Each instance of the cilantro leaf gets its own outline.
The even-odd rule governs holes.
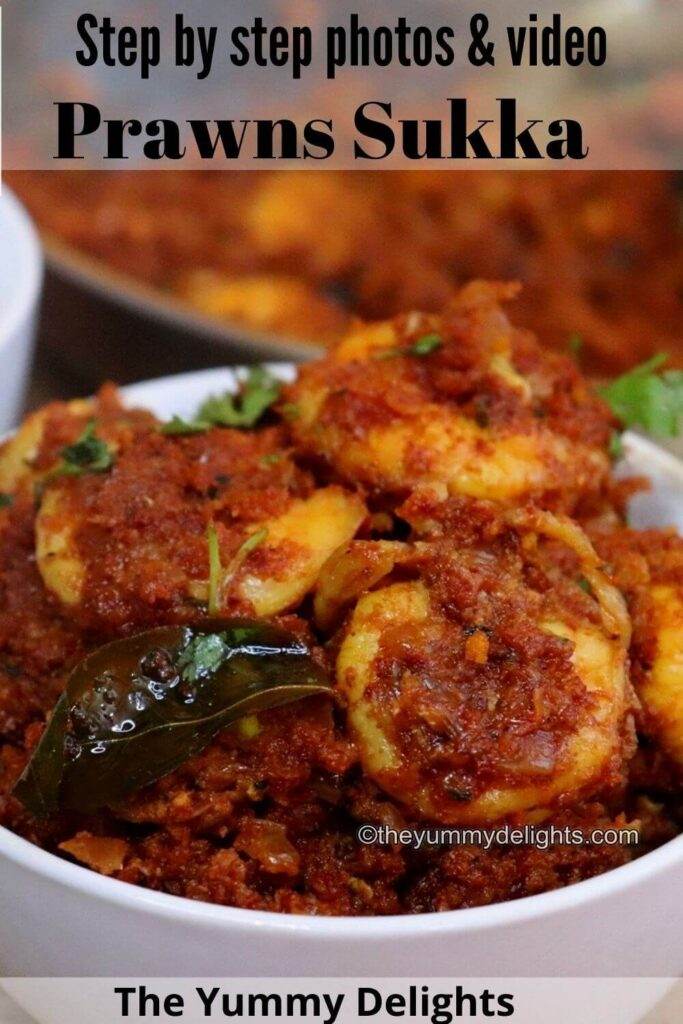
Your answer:
[[[267,539],[268,533],[268,529],[264,527],[250,535],[242,544],[236,553],[235,557],[243,561],[245,557],[257,548]]]
[[[592,587],[588,579],[583,576],[579,576],[577,582],[578,586],[587,594],[592,595],[593,591]]]
[[[408,354],[419,357],[426,356],[441,348],[443,344],[441,337],[437,333],[432,333],[424,336],[408,347]]]
[[[95,435],[96,426],[94,421],[90,421],[81,435],[74,444],[64,448],[61,453],[62,460],[66,465],[74,467],[79,470],[96,471],[104,471],[112,467],[113,461],[113,455],[106,443]]]
[[[264,527],[247,537],[237,550],[225,569],[221,563],[219,543],[215,526],[212,521],[207,528],[207,540],[209,567],[208,596],[207,606],[210,615],[216,616],[221,609],[223,596],[230,584],[236,573],[250,554],[265,541],[268,535],[268,529]]]
[[[13,503],[14,499],[12,495],[6,493],[0,492],[0,509],[10,507]]]
[[[212,633],[195,636],[180,654],[177,661],[177,668],[183,680],[190,682],[196,682],[210,675],[220,667],[225,657],[226,645],[226,638],[224,633]]]
[[[262,456],[260,462],[262,466],[267,467],[276,465],[284,459],[284,453],[280,452],[273,452]]]
[[[209,397],[200,407],[197,420],[215,426],[246,428],[253,427],[280,396],[281,382],[274,377],[263,367],[254,367],[250,371],[241,391],[238,395],[226,393],[222,396]]]
[[[395,358],[403,356],[420,358],[425,357],[438,350],[443,346],[443,340],[438,334],[433,333],[425,335],[409,345],[387,349],[375,353],[374,358],[378,360],[382,360]]]
[[[210,522],[207,528],[207,539],[209,567],[208,608],[209,614],[216,615],[220,608],[220,598],[222,570],[217,532],[214,523]]]
[[[171,420],[160,427],[160,433],[169,436],[186,436],[203,433],[214,427],[252,428],[279,397],[282,383],[263,367],[258,366],[251,369],[247,378],[237,395],[227,392],[220,396],[212,396],[203,403],[193,419],[187,420],[176,415]]]
[[[615,430],[611,433],[608,450],[610,456],[615,462],[624,455],[624,450],[621,432]]]
[[[290,403],[284,403],[280,408],[281,415],[288,420],[295,420],[299,418],[300,414],[300,407],[295,403],[288,402]]]
[[[629,372],[621,376],[605,387],[600,392],[624,427],[640,427],[656,437],[678,437],[680,420],[683,415],[683,371],[656,372],[666,363],[668,356],[660,353]]]
[[[172,436],[184,436],[197,434],[207,432],[210,428],[210,424],[199,420],[188,421],[176,415],[171,420],[160,427],[160,432],[165,435]]]
[[[584,347],[584,338],[577,332],[573,332],[570,336],[567,344],[569,352],[576,361],[578,361]]]
[[[87,425],[80,437],[72,444],[63,448],[60,453],[61,462],[48,473],[45,478],[47,482],[63,476],[80,476],[90,473],[99,473],[108,471],[114,465],[114,451],[102,440],[95,435],[96,426],[95,421],[91,420]]]

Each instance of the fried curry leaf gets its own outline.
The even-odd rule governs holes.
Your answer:
[[[69,708],[66,694],[63,694],[58,701],[39,742],[28,764],[14,788],[13,794],[36,818],[44,819],[57,811],[59,790],[55,782],[62,778],[65,739]]]
[[[658,372],[667,360],[667,356],[661,353],[618,378],[601,390],[601,394],[624,427],[640,427],[657,437],[678,437],[680,420],[683,415],[683,371],[672,371]]]
[[[253,619],[209,620],[196,627],[161,627],[99,648],[74,669],[42,739],[13,792],[33,815],[44,818],[59,807],[87,813],[118,802],[130,793],[152,783],[201,751],[220,730],[247,715],[295,701],[310,695],[331,692],[331,684],[304,644],[280,628]]]
[[[62,449],[60,453],[61,461],[48,475],[46,479],[54,479],[61,476],[78,476],[90,473],[105,472],[111,468],[114,462],[114,455],[106,442],[96,436],[96,426],[95,421],[91,420],[79,438],[72,444]]]
[[[217,426],[243,428],[253,427],[277,400],[281,390],[281,382],[274,377],[262,366],[252,368],[239,394],[235,395],[230,393],[207,399],[200,408],[197,415],[197,420]]]

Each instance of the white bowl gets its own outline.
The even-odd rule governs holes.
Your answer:
[[[8,429],[15,423],[21,408],[34,341],[38,306],[43,276],[43,259],[40,243],[28,214],[10,191],[4,187],[0,198],[0,432]]]
[[[678,977],[683,966],[683,920],[680,909],[683,890],[683,835],[631,864],[558,891],[491,906],[434,914],[385,918],[333,919],[288,916],[211,905],[157,893],[112,880],[51,855],[0,828],[0,972],[6,976],[181,977],[315,977],[557,977]],[[654,496],[638,499],[638,524],[683,525],[683,464],[647,441],[628,435],[625,441],[629,471],[655,475]],[[127,389],[126,397],[165,416],[190,414],[204,395],[234,385],[234,374],[226,369],[157,380]],[[279,372],[288,377],[292,368],[281,367]]]

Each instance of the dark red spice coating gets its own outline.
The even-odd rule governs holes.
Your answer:
[[[2,657],[20,665],[22,676],[8,675],[1,724],[3,746],[0,753],[0,821],[51,850],[81,831],[125,840],[127,853],[116,877],[167,892],[232,905],[297,913],[334,914],[385,914],[457,908],[528,895],[597,874],[630,858],[632,851],[620,847],[482,850],[474,847],[417,853],[403,848],[363,847],[354,836],[359,823],[368,821],[399,827],[410,820],[402,808],[361,776],[355,748],[346,731],[344,714],[323,697],[259,715],[260,732],[249,740],[236,728],[225,731],[206,751],[122,806],[91,819],[64,815],[42,826],[33,822],[8,792],[40,735],[41,722],[71,665],[98,640],[94,632],[84,634],[63,620],[41,586],[32,557],[33,504],[25,499],[3,514],[7,518],[1,533]],[[462,523],[460,538],[463,548],[501,533],[497,516],[488,505],[462,501],[450,506],[449,530]],[[631,800],[614,793],[604,802],[558,812],[552,820],[585,828],[615,820]],[[423,566],[443,601],[452,600],[465,614],[477,588],[467,589],[460,575],[448,576],[444,560]],[[573,713],[571,682],[554,695],[549,675],[547,696],[554,704],[558,724],[570,725]],[[557,599],[579,617],[590,616],[590,601],[583,591],[567,582]],[[498,552],[510,571],[524,560],[511,538],[500,535]],[[311,639],[306,623],[292,615],[281,623]],[[672,834],[665,815],[651,835],[657,843]],[[529,638],[515,632],[511,614],[508,642],[523,646]],[[558,674],[567,669],[561,649],[557,651]],[[524,687],[514,699],[519,711],[526,700]],[[482,753],[491,743],[481,728]],[[484,578],[481,593],[493,582]],[[556,656],[549,651],[549,670]]]
[[[213,521],[225,562],[245,540],[247,525],[285,512],[293,498],[309,496],[313,489],[312,477],[297,468],[285,450],[282,429],[275,427],[256,432],[216,429],[194,437],[170,437],[152,431],[119,451],[113,471],[105,475],[88,475],[61,485],[66,497],[64,518],[82,514],[85,520],[74,538],[79,556],[88,568],[83,599],[75,613],[83,626],[113,632],[185,620],[198,614],[198,603],[188,601],[188,582],[205,583],[209,577],[207,526]],[[287,570],[272,559],[262,568],[274,576]],[[233,605],[231,612],[249,614],[249,607]]]
[[[87,835],[124,842],[123,855],[106,858],[107,871],[116,877],[161,891],[242,907],[311,914],[387,914],[452,909],[530,895],[603,872],[635,855],[625,846],[429,850],[365,847],[355,837],[359,823],[414,824],[405,808],[364,777],[342,705],[322,697],[260,714],[255,727],[226,729],[207,749],[146,790],[98,816],[59,815],[46,823],[36,823],[10,794],[69,672],[86,652],[139,626],[186,620],[196,614],[173,575],[173,565],[197,581],[207,576],[206,524],[211,517],[226,538],[242,543],[245,523],[284,510],[294,497],[306,497],[321,480],[297,453],[291,454],[289,429],[279,425],[244,434],[217,430],[191,438],[164,437],[146,414],[122,414],[114,395],[105,391],[98,408],[102,436],[118,445],[114,471],[69,480],[62,485],[77,507],[87,506],[89,523],[76,538],[89,567],[83,601],[67,614],[45,590],[35,564],[35,503],[31,487],[22,485],[12,506],[0,512],[0,823],[55,853],[77,835],[87,851]],[[548,748],[536,751],[541,769],[548,754],[562,756],[563,742],[587,704],[561,640],[541,634],[534,623],[541,608],[570,622],[597,622],[596,602],[580,587],[572,555],[552,542],[527,551],[495,505],[454,498],[436,515],[432,497],[417,493],[392,512],[380,530],[385,536],[427,542],[428,552],[396,570],[394,579],[422,578],[445,617],[451,651],[464,649],[467,628],[480,624],[490,629],[490,667],[475,673],[462,658],[447,665],[439,636],[429,652],[429,672],[438,681],[457,681],[464,739],[449,751],[458,785],[476,792],[502,764],[530,754],[524,739],[540,718],[548,724]],[[553,807],[549,821],[584,829],[636,819],[644,824],[642,852],[675,833],[673,804],[657,808],[642,803],[642,793],[663,788],[663,774],[637,760],[628,786],[631,737],[625,733],[614,764],[609,765],[595,793]],[[540,356],[522,337],[515,348],[520,371],[544,378],[543,418],[571,438],[601,446],[609,431],[609,418],[569,365]],[[489,397],[487,414],[503,428],[524,415],[497,384],[480,373],[464,334],[461,356],[435,353],[433,370],[416,360],[406,386],[433,389],[441,401],[473,403],[473,387]],[[680,576],[679,546],[657,533],[597,541],[630,599],[637,635],[647,637],[647,605],[638,605],[640,578],[625,578],[634,559],[650,573]],[[50,469],[64,445],[74,442],[88,420],[55,405],[33,469]],[[331,673],[340,638],[316,633],[308,600],[278,622],[308,640]],[[414,725],[416,711],[432,715],[439,709],[419,687],[405,693],[402,726],[405,743],[432,765],[433,752]],[[424,655],[408,629],[384,636],[379,686],[390,686],[393,664]],[[106,870],[93,851],[90,866]],[[497,700],[483,701],[488,689]]]

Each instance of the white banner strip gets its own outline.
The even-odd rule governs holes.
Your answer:
[[[683,987],[670,978],[587,978],[517,979],[504,978],[380,979],[272,979],[15,979],[1,982],[9,996],[40,1024],[118,1024],[123,1021],[182,1021],[193,1024],[209,1020],[276,1021],[284,1020],[307,1021],[316,1024],[354,1024],[364,1020],[375,1022],[418,1021],[431,1024],[450,1024],[458,1020],[480,1022],[506,1018],[518,1024],[619,1024],[661,1024],[650,1012],[666,997],[671,1022],[683,1019]]]

